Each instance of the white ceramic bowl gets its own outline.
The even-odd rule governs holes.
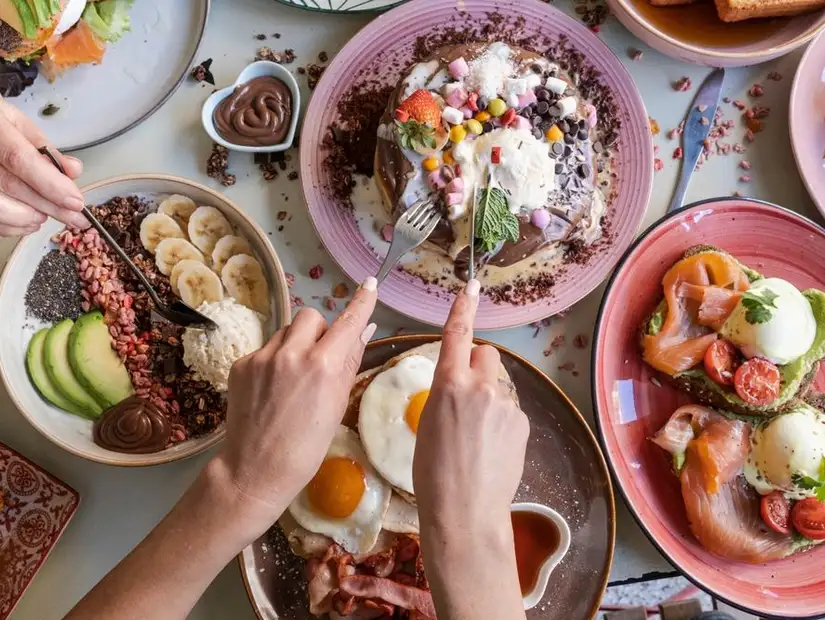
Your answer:
[[[207,99],[202,108],[202,123],[205,130],[213,141],[231,150],[252,153],[267,153],[284,151],[292,147],[297,127],[301,104],[299,87],[293,75],[281,65],[270,61],[257,61],[247,66],[239,75],[237,79],[233,84],[214,93]],[[267,146],[246,146],[233,144],[221,137],[215,127],[214,120],[214,113],[217,106],[239,86],[255,78],[268,76],[278,78],[289,87],[292,97],[292,116],[287,136],[281,144]]]
[[[530,512],[538,514],[546,518],[555,525],[559,533],[559,543],[555,552],[548,556],[541,568],[535,585],[532,591],[523,596],[524,609],[528,610],[538,605],[545,593],[551,574],[561,561],[569,549],[571,541],[571,535],[569,527],[564,518],[552,508],[536,503],[516,503],[511,505],[511,512]]]
[[[186,441],[164,451],[151,454],[125,454],[109,451],[93,443],[91,422],[51,406],[38,393],[29,379],[24,362],[28,343],[31,337],[43,324],[26,316],[24,297],[29,283],[42,257],[54,246],[49,239],[64,226],[50,219],[39,232],[21,240],[13,252],[0,278],[0,306],[2,313],[0,324],[0,375],[12,400],[23,415],[36,429],[57,445],[78,456],[101,463],[120,466],[147,466],[175,461],[203,452],[220,441],[226,432],[222,427],[208,435]],[[271,291],[271,317],[266,327],[270,334],[290,321],[289,295],[284,271],[276,254],[265,233],[237,206],[222,195],[202,185],[177,177],[158,175],[131,175],[98,182],[83,189],[87,204],[100,204],[114,197],[136,194],[153,195],[181,194],[191,197],[197,204],[217,207],[240,234],[248,240],[264,269]]]

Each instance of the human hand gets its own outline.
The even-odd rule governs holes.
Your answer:
[[[440,355],[433,384],[418,429],[414,462],[414,487],[423,525],[425,521],[450,536],[462,532],[483,534],[510,527],[510,506],[518,487],[523,471],[529,423],[498,378],[500,357],[496,349],[488,345],[473,347],[473,325],[478,303],[479,283],[471,280],[463,293],[458,295],[445,325]]]
[[[51,149],[65,169],[68,177],[51,164],[37,149],[51,144],[34,123],[15,107],[0,98],[0,236],[19,236],[36,232],[49,216],[71,226],[84,228],[89,225],[80,213],[84,205],[82,194],[73,182],[82,172],[82,163],[78,159],[59,154],[55,148]]]
[[[347,406],[349,395],[361,362],[365,346],[375,330],[375,324],[368,324],[377,299],[375,278],[370,278],[362,286],[344,311],[329,328],[322,314],[313,309],[304,308],[297,314],[292,324],[278,331],[262,349],[236,362],[232,368],[229,380],[226,446],[211,465],[244,503],[244,517],[252,520],[250,536],[262,533],[276,520],[294,498],[310,481],[322,463]]]

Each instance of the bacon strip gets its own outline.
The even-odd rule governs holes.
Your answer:
[[[402,608],[419,612],[435,620],[435,608],[430,592],[414,587],[400,584],[389,579],[364,575],[354,575],[343,580],[340,585],[341,591],[351,595],[369,599],[379,599]]]

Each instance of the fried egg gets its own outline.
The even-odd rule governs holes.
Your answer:
[[[360,436],[369,459],[379,473],[396,488],[414,495],[412,472],[417,430],[422,412],[426,403],[433,380],[436,363],[430,358],[420,355],[412,355],[400,360],[396,365],[376,375],[362,396],[358,423]]]
[[[340,425],[323,462],[314,477],[289,506],[289,513],[305,530],[330,537],[347,551],[355,554],[368,552],[375,544],[381,531],[383,521],[389,505],[392,491],[390,487],[378,474],[370,463],[355,432]]]

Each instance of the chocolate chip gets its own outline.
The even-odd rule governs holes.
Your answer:
[[[575,144],[575,137],[569,133],[564,135],[564,142],[567,144]]]
[[[532,116],[533,114],[529,108],[530,107],[525,107],[520,110],[518,114],[519,114],[519,116],[523,117],[529,120]]]
[[[562,143],[558,142],[554,142],[551,148],[552,152],[553,153],[558,156],[562,155],[564,153],[565,149],[564,145]]]
[[[487,121],[482,124],[483,132],[486,133],[493,131],[494,127],[494,126],[491,121]]]
[[[558,123],[559,128],[562,132],[567,133],[570,131],[570,127],[568,122],[565,120],[563,120]]]
[[[556,163],[555,168],[555,172],[557,175],[562,173],[564,171],[564,167],[563,164],[559,163]]]
[[[579,130],[577,135],[578,139],[584,141],[588,139],[588,135],[589,135],[587,131],[583,129]]]
[[[533,63],[530,68],[535,73],[540,74],[542,73],[542,69],[541,65],[537,63]]]
[[[581,129],[585,129],[587,128],[587,124],[585,120],[584,119],[580,119],[578,122],[578,128]]]
[[[546,101],[539,101],[536,107],[536,111],[539,115],[544,116],[548,114],[550,106]]]
[[[547,102],[550,97],[550,93],[547,89],[541,88],[536,91],[536,97],[539,102]]]
[[[543,134],[541,130],[537,128],[532,129],[532,133],[535,138],[540,140],[542,138]],[[553,155],[553,153],[550,154]]]
[[[563,149],[563,155],[565,158],[570,157],[573,151],[571,147],[569,146],[564,146]]]
[[[537,115],[530,117],[531,124],[535,127],[539,126],[542,122],[542,117]]]
[[[486,110],[489,104],[489,102],[488,98],[481,96],[479,96],[477,101],[477,105],[480,111],[481,110]]]
[[[455,178],[455,174],[452,168],[448,166],[443,166],[440,170],[440,175],[444,182],[447,183],[451,182]]]
[[[592,171],[591,166],[586,163],[581,163],[577,168],[577,174],[582,178],[588,178]]]
[[[604,148],[601,142],[599,141],[598,141],[593,144],[593,149],[596,153],[600,153],[603,152]]]

